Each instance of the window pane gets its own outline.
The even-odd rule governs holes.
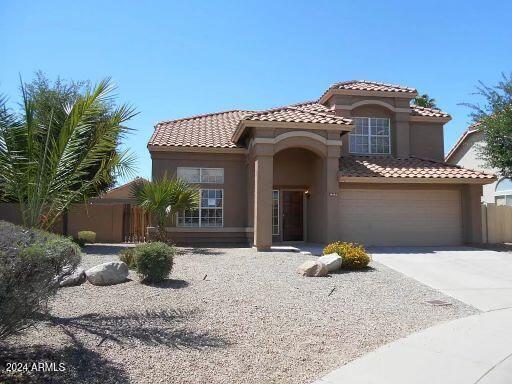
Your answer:
[[[495,198],[496,204],[498,206],[504,205],[506,204],[505,197],[506,196],[499,196]]]
[[[496,190],[497,192],[504,191],[508,191],[512,190],[512,180],[505,178],[498,182],[498,183],[496,186]]]
[[[201,192],[201,214],[200,227],[223,227],[223,211],[222,207],[223,203],[223,189],[202,189]]]
[[[512,206],[512,195],[507,195],[506,198],[506,205],[508,206]]]
[[[272,235],[279,235],[279,191],[277,190],[273,190],[272,193]]]
[[[204,183],[213,183],[222,184],[224,181],[224,169],[220,168],[202,168],[201,171],[201,182]]]
[[[388,136],[389,136],[389,119],[385,118],[371,118],[370,121],[370,127],[371,135]]]
[[[200,179],[200,169],[198,168],[187,168],[179,167],[177,171],[177,177],[182,179],[189,183],[199,183]]]

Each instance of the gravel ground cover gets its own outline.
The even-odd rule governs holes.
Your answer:
[[[134,273],[129,274],[132,281],[115,286],[97,287],[86,283],[81,286],[61,289],[52,306],[51,319],[17,337],[1,348],[0,362],[40,360],[64,362],[66,372],[35,373],[19,378],[19,382],[90,383],[309,383],[343,364],[384,344],[440,322],[474,314],[477,310],[418,283],[376,262],[367,271],[338,273],[324,278],[303,278],[295,274],[296,267],[304,261],[316,257],[284,252],[259,253],[249,248],[225,248],[221,249],[183,249],[176,259],[171,279],[158,286],[142,286]],[[88,246],[82,262],[84,269],[106,261],[118,260],[116,248]],[[427,300],[441,300],[451,304],[444,306],[432,306]]]

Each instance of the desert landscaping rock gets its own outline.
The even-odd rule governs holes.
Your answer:
[[[126,281],[129,273],[129,269],[127,265],[123,262],[119,261],[109,262],[101,264],[91,268],[86,271],[87,280],[94,285],[102,285],[100,286],[118,284]]]
[[[85,270],[82,268],[78,267],[72,274],[65,276],[64,276],[60,282],[60,286],[63,287],[76,286],[81,284],[85,282],[87,278],[86,275]]]
[[[306,261],[297,268],[297,273],[302,276],[309,277],[322,277],[327,275],[328,271],[326,267],[322,262],[316,261]]]
[[[326,267],[329,272],[331,272],[340,269],[342,265],[342,259],[337,253],[333,253],[331,254],[325,255],[318,258],[318,261],[323,263]]]
[[[13,360],[12,348],[50,348],[57,352],[55,360],[66,362],[66,372],[51,372],[50,382],[71,383],[126,383],[149,384],[157,383],[190,384],[194,383],[309,384],[334,369],[382,345],[440,322],[475,314],[476,310],[400,274],[376,262],[371,262],[369,271],[332,274],[329,278],[305,279],[294,272],[302,262],[318,260],[316,256],[281,252],[259,253],[249,248],[201,249],[185,249],[177,256],[168,284],[164,286],[149,286],[140,284],[134,271],[130,271],[131,282],[100,288],[87,284],[59,290],[51,304],[53,321],[41,323],[9,341],[9,357]],[[117,250],[106,252],[105,248],[89,246],[82,260],[82,267],[86,269],[107,261],[118,261]],[[433,306],[425,302],[436,299],[451,302],[451,306]]]

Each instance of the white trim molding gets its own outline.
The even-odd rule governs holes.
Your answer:
[[[357,102],[350,105],[336,105],[336,109],[348,110],[352,110],[361,106],[370,105],[376,105],[381,106],[393,112],[398,112],[411,113],[412,109],[410,108],[403,108],[395,107],[392,105],[388,103],[384,102],[380,100],[362,100]]]
[[[249,144],[249,148],[256,144],[276,144],[286,139],[300,137],[305,138],[309,138],[317,141],[325,145],[334,145],[338,146],[342,145],[342,140],[330,140],[323,137],[317,134],[311,132],[305,131],[291,131],[279,135],[273,138],[253,138]]]

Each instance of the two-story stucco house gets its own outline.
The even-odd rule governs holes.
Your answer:
[[[485,144],[483,133],[479,128],[478,124],[473,124],[464,132],[449,152],[446,157],[445,161],[451,164],[455,164],[467,168],[477,170],[483,172],[499,173],[495,170],[488,166],[480,151]],[[483,186],[482,202],[487,203],[494,203],[498,205],[507,205],[512,206],[512,180],[502,177],[492,183]]]
[[[177,242],[248,241],[261,250],[267,249],[274,243],[285,241],[303,241],[324,243],[335,240],[348,240],[370,245],[454,245],[481,241],[481,219],[480,202],[482,186],[495,181],[493,175],[445,164],[443,150],[443,125],[451,119],[446,112],[411,105],[411,100],[418,94],[414,88],[366,81],[348,81],[332,85],[317,100],[263,111],[235,110],[208,114],[158,123],[148,145],[152,160],[153,179],[166,174],[183,178],[201,187],[200,209],[178,215],[175,225],[168,228],[170,237]]]

